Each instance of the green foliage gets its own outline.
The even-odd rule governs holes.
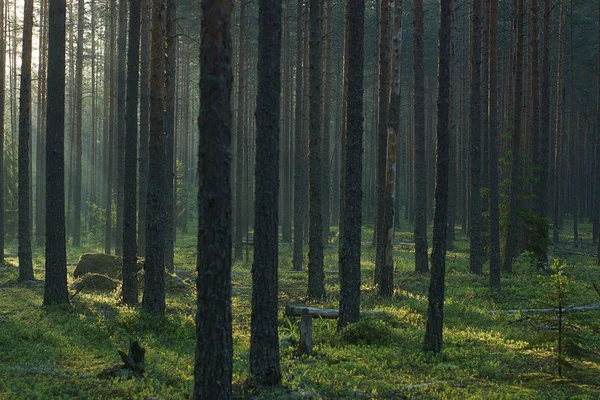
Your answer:
[[[344,327],[340,332],[340,337],[343,342],[351,344],[383,345],[392,343],[401,339],[394,329],[387,322],[371,317],[364,317],[358,322]]]

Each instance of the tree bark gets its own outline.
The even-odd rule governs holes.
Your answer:
[[[441,6],[439,37],[438,82],[437,124],[436,174],[433,239],[433,245],[431,261],[431,272],[428,301],[427,323],[424,344],[424,351],[441,352],[443,340],[442,334],[444,312],[445,282],[445,269],[447,222],[448,190],[449,156],[450,133],[449,129],[450,93],[451,31],[451,14],[452,0],[441,0]]]
[[[279,363],[278,315],[278,219],[280,112],[281,70],[280,66],[281,50],[282,6],[280,0],[260,0],[259,5],[258,64],[258,78],[256,124],[257,128],[256,147],[255,182],[254,262],[252,268],[252,300],[250,362],[250,372],[254,380],[261,385],[278,385],[282,379]]]
[[[4,196],[5,174],[4,158],[5,150],[4,142],[5,138],[4,121],[5,123],[5,60],[5,53],[6,47],[4,27],[4,23],[0,23],[0,263],[4,263],[5,257],[5,203]],[[0,21],[4,21],[4,0],[0,0]]]
[[[560,0],[559,20],[558,53],[557,80],[557,95],[555,132],[555,147],[554,184],[553,237],[553,241],[555,245],[559,245],[560,216],[561,206],[561,165],[563,149],[562,136],[562,128],[563,78],[564,41],[564,27],[565,23],[564,10],[564,0]]]
[[[196,317],[196,342],[194,399],[232,399],[232,363],[231,268],[231,193],[230,170],[232,112],[231,107],[232,71],[231,15],[233,5],[231,0],[202,0],[201,52],[200,61],[200,99],[199,130],[202,135],[199,146],[198,176],[199,182],[198,207],[198,256],[197,263],[198,309]]]
[[[36,215],[35,219],[36,235],[36,245],[41,247],[44,243],[45,231],[45,150],[46,145],[45,130],[46,108],[46,83],[47,39],[47,1],[43,0],[40,6],[40,26],[38,76],[38,81],[37,140],[36,175]],[[4,110],[4,96],[0,94],[0,109]],[[0,71],[0,80],[4,80],[3,67]],[[2,7],[2,1],[0,1],[0,10]],[[4,54],[4,50],[0,49],[1,53]],[[3,123],[2,115],[0,123]],[[0,20],[4,19],[0,15]],[[3,28],[4,27],[0,27],[0,32]]]
[[[74,123],[75,125],[74,129],[72,163],[74,169],[71,173],[73,185],[72,190],[74,211],[74,215],[72,229],[72,242],[74,247],[79,247],[81,243],[81,211],[82,189],[82,134],[83,112],[83,39],[85,4],[83,0],[78,0],[78,17],[77,40],[75,75]]]
[[[65,35],[66,7],[65,0],[51,0],[49,6],[48,78],[52,76],[47,85],[47,111],[46,136],[47,140],[46,155],[46,211],[46,252],[44,304],[49,305],[69,303],[67,288],[65,212],[64,177],[64,138],[65,116]]]
[[[24,7],[23,38],[20,94],[19,111],[18,178],[18,237],[19,281],[34,280],[34,275],[32,262],[30,208],[30,159],[31,115],[31,71],[33,20],[33,0],[26,0]]]
[[[360,264],[361,252],[362,181],[363,131],[363,108],[364,42],[364,26],[365,2],[360,0],[346,0],[345,7],[345,51],[344,60],[346,72],[344,82],[347,99],[344,103],[345,131],[343,166],[343,175],[344,187],[341,211],[342,229],[340,233],[341,242],[340,247],[340,297],[338,329],[358,321],[360,316],[360,296],[361,274]]]
[[[321,144],[320,69],[321,47],[320,28],[320,10],[321,4],[320,0],[310,0],[310,48],[309,63],[310,67],[309,82],[310,87],[309,124],[309,235],[308,296],[312,299],[323,299],[325,294],[323,266],[324,258],[322,221],[321,160]]]
[[[150,67],[152,11],[151,10],[152,0],[142,0],[141,11],[141,36],[140,73],[140,90],[139,131],[139,174],[138,201],[139,205],[138,216],[138,240],[137,247],[138,255],[144,256],[146,245],[146,211],[148,180],[148,170],[149,166],[148,162],[149,142],[150,116]]]
[[[424,103],[424,80],[423,51],[424,33],[423,10],[423,0],[414,0],[414,61],[413,65],[414,93],[414,165],[413,169],[414,179],[414,206],[415,220],[414,225],[415,257],[415,271],[421,273],[428,272],[426,201],[426,176],[425,157],[426,149]]]
[[[139,60],[141,5],[141,0],[129,0],[130,11],[129,24],[127,79],[127,96],[125,118],[126,128],[125,145],[124,192],[130,194],[124,199],[123,220],[123,284],[122,288],[123,302],[129,305],[138,304],[138,289],[136,265],[137,261],[136,224],[136,199],[135,195],[136,191],[137,171],[136,167],[137,159],[138,126],[137,125]]]

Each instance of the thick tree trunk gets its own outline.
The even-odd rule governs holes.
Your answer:
[[[30,208],[30,160],[31,112],[31,71],[33,20],[33,0],[26,0],[24,8],[23,37],[20,95],[19,112],[18,177],[18,247],[19,269],[19,281],[34,280],[33,266],[32,262]]]
[[[361,250],[362,179],[363,131],[363,99],[364,51],[364,21],[365,5],[363,0],[346,0],[345,19],[345,53],[344,60],[346,72],[344,82],[347,99],[344,103],[345,129],[343,168],[343,180],[345,184],[340,218],[343,222],[343,230],[340,234],[341,241],[340,248],[340,297],[338,329],[358,321],[360,316],[360,296],[361,274],[360,266]]]
[[[441,0],[441,16],[439,36],[438,87],[436,172],[433,241],[431,272],[428,301],[427,323],[424,344],[425,351],[432,351],[438,354],[441,350],[443,341],[442,334],[444,312],[443,312],[445,292],[445,270],[448,192],[449,152],[450,139],[449,118],[451,43],[451,14],[452,0]]]
[[[323,299],[325,295],[323,265],[324,259],[322,233],[322,193],[321,188],[322,184],[321,177],[321,137],[320,76],[321,41],[319,25],[321,3],[320,0],[310,0],[310,50],[309,63],[310,67],[309,82],[310,87],[309,132],[309,257],[308,297],[312,299]]]
[[[46,155],[46,211],[46,253],[44,305],[68,304],[66,256],[65,210],[64,181],[64,137],[65,117],[64,113],[65,95],[65,33],[66,7],[65,0],[53,0],[49,4],[48,76],[53,78],[48,80],[46,136],[47,140]]]
[[[130,11],[129,22],[129,28],[127,78],[127,96],[125,118],[126,128],[125,145],[124,192],[130,194],[124,199],[123,230],[123,284],[122,288],[123,302],[129,305],[138,304],[138,290],[136,265],[137,261],[136,224],[136,189],[137,171],[136,167],[137,161],[137,151],[138,129],[137,123],[139,60],[141,4],[141,0],[129,0]]]
[[[424,77],[423,54],[424,32],[423,9],[423,0],[414,0],[414,68],[413,72],[414,86],[414,155],[413,159],[414,189],[414,206],[415,220],[414,225],[415,257],[415,271],[423,273],[428,271],[426,203],[426,172],[425,157],[426,149],[424,102]]]
[[[252,306],[250,356],[250,373],[257,383],[264,385],[278,385],[282,379],[279,363],[278,315],[278,219],[280,110],[281,71],[280,65],[281,47],[282,4],[280,0],[261,0],[259,4],[258,63],[258,81],[256,117],[257,135],[256,141],[255,190],[254,261],[252,269]]]
[[[165,198],[164,194],[165,178],[165,136],[172,133],[165,132],[164,112],[165,106],[165,71],[166,65],[165,54],[166,32],[166,0],[153,0],[152,21],[152,37],[151,60],[150,109],[149,164],[147,207],[147,217],[145,263],[145,281],[143,297],[143,309],[150,313],[162,315],[165,310],[165,280],[164,276],[165,264],[165,225],[164,218]]]
[[[230,169],[232,112],[231,107],[232,71],[231,14],[233,5],[231,0],[202,0],[202,20],[200,70],[200,101],[199,130],[203,135],[199,147],[198,175],[199,183],[198,206],[198,256],[197,263],[198,309],[196,317],[196,342],[194,399],[232,399],[232,359],[231,270],[231,194]]]

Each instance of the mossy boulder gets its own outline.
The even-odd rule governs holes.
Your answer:
[[[78,278],[88,274],[96,274],[108,276],[112,279],[121,280],[122,278],[122,269],[123,261],[122,257],[114,256],[102,253],[86,253],[81,256],[73,273],[74,278]],[[143,259],[138,259],[137,266],[137,271],[140,271],[143,267]]]
[[[110,292],[116,290],[120,283],[120,282],[106,275],[91,273],[85,275],[71,285],[71,288],[76,291],[106,291]]]

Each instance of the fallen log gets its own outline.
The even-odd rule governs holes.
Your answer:
[[[517,314],[540,313],[554,313],[559,310],[556,308],[545,308],[543,309],[534,309],[512,310],[488,310],[488,314],[499,314],[503,313],[508,314]],[[593,304],[595,305],[581,306],[571,306],[563,308],[561,312],[573,312],[596,311],[600,311],[600,304]]]
[[[339,317],[339,309],[325,309],[308,307],[300,306],[286,306],[285,315],[289,317],[297,317],[302,316],[303,310],[307,310],[309,315],[313,318],[335,319]],[[382,311],[361,310],[360,315],[382,315],[386,313]]]
[[[564,254],[579,255],[586,256],[597,257],[597,254],[590,253],[584,252],[579,252],[563,249],[554,249],[553,252],[559,254]]]

